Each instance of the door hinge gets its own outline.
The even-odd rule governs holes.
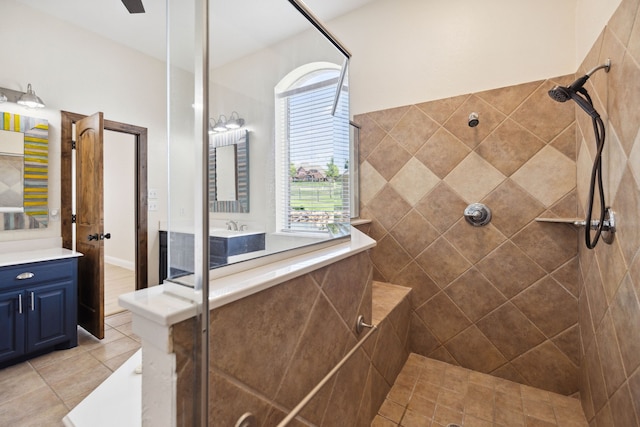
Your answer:
[[[71,141],[72,146],[72,150],[75,150],[76,148],[76,141],[74,140]]]
[[[77,216],[74,214],[72,214],[72,218],[71,221],[72,223],[76,223],[77,221]]]

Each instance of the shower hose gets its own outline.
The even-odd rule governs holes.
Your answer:
[[[592,249],[595,247],[601,235],[603,229],[606,211],[605,206],[604,191],[602,177],[602,163],[601,159],[605,141],[605,127],[603,122],[599,115],[592,118],[597,150],[592,169],[591,176],[585,230],[585,241],[587,248]],[[591,230],[596,183],[598,187],[600,210],[600,217],[594,228],[595,234],[592,239]],[[593,105],[591,98],[586,91],[581,91],[586,97],[590,104]]]

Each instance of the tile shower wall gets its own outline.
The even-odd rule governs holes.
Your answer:
[[[372,266],[368,253],[362,253],[214,310],[211,314],[210,393],[209,417],[211,425],[232,426],[246,412],[254,413],[261,427],[275,426],[340,360],[356,343],[358,338],[354,331],[357,316],[362,313],[369,322],[372,318]],[[407,358],[408,312],[403,317],[398,310],[390,312],[388,321],[381,322],[378,329],[300,414],[306,422],[320,426],[369,426],[379,407]],[[191,425],[194,408],[194,373],[192,366],[194,322],[190,320],[176,325],[173,332],[173,348],[176,355],[178,425]],[[294,420],[292,426],[307,425]]]
[[[576,217],[576,126],[573,106],[554,103],[545,92],[557,82],[569,78],[548,80],[359,115],[354,120],[362,126],[360,146],[361,174],[361,216],[372,220],[368,233],[379,242],[371,252],[375,279],[413,288],[411,300],[410,343],[412,352],[496,376],[567,395],[578,392],[580,352],[578,320],[577,234],[571,225],[535,223],[535,217]],[[464,208],[475,201],[487,204],[494,215],[488,227],[473,227],[463,219]],[[472,128],[466,123],[471,112],[478,112],[480,124]]]
[[[607,137],[603,162],[605,191],[607,202],[617,214],[618,229],[613,245],[601,243],[593,250],[585,249],[581,236],[579,252],[580,278],[583,282],[579,299],[579,319],[581,335],[581,380],[580,391],[583,408],[591,426],[612,426],[627,427],[640,425],[640,273],[640,109],[640,13],[638,0],[623,1],[579,68],[580,74],[610,58],[613,64],[609,73],[597,72],[586,86],[593,98],[598,110],[605,120]],[[586,205],[591,165],[595,150],[595,144],[591,122],[581,110],[576,110],[578,151],[577,164],[579,214],[583,215]]]

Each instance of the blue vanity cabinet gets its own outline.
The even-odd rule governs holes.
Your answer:
[[[77,346],[77,258],[65,258],[32,263],[0,267],[0,367],[55,349],[71,348]]]
[[[0,362],[22,356],[25,352],[25,331],[24,327],[25,323],[25,317],[21,311],[21,303],[23,292],[19,290],[18,291],[0,292]]]

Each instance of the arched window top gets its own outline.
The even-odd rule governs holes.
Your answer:
[[[339,77],[341,67],[336,64],[328,62],[315,62],[303,65],[293,70],[289,73],[276,85],[275,90],[276,94],[280,94],[292,90],[298,89],[325,82]]]

